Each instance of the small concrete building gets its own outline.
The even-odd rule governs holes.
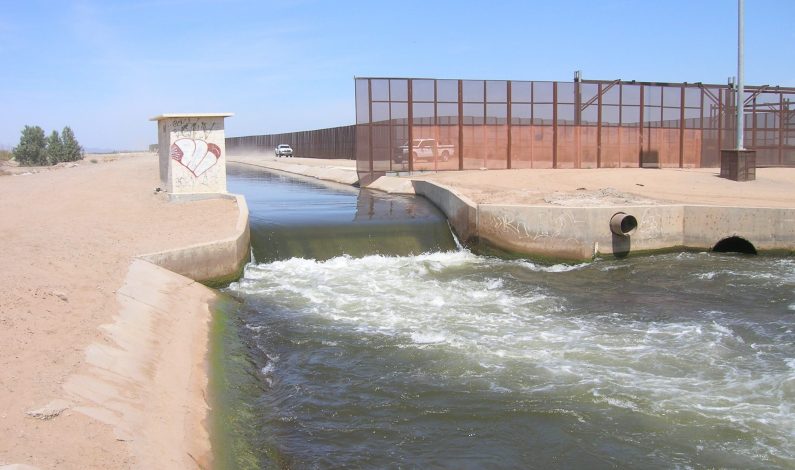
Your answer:
[[[158,147],[161,185],[164,190],[171,194],[226,193],[226,159],[224,127],[224,119],[233,115],[232,113],[193,113],[191,114],[163,114],[150,119],[158,124]]]

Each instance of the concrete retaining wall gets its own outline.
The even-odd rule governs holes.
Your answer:
[[[416,194],[424,196],[432,202],[444,213],[460,240],[465,243],[471,244],[477,241],[478,230],[477,229],[478,207],[475,203],[464,196],[456,193],[451,189],[443,186],[425,181],[413,181],[414,190]]]
[[[683,246],[683,206],[567,207],[533,206],[479,205],[478,212],[477,234],[480,241],[509,251],[538,255],[551,258],[576,259],[589,259],[598,254],[625,254],[631,251],[649,251]],[[638,230],[628,237],[615,235],[611,232],[609,224],[611,217],[619,211],[635,216],[638,221]]]
[[[426,197],[444,212],[459,238],[472,246],[492,247],[519,254],[555,259],[586,260],[600,254],[624,255],[629,253],[686,248],[710,250],[720,241],[735,235],[749,241],[759,251],[795,251],[795,209],[749,208],[673,205],[589,207],[532,206],[482,204],[478,205],[444,186],[424,181],[414,181],[415,192]],[[610,218],[619,211],[635,216],[638,222],[638,229],[629,237],[613,235],[609,227]]]
[[[199,282],[209,285],[220,285],[238,278],[243,268],[250,258],[250,246],[249,213],[244,196],[218,193],[217,197],[236,199],[239,212],[234,235],[228,238],[203,244],[198,244],[172,250],[141,255],[137,257],[164,268]]]
[[[689,247],[704,249],[711,249],[720,240],[734,236],[740,237],[750,242],[759,251],[795,251],[795,209],[781,208],[746,208],[703,206],[685,206],[684,244]]]

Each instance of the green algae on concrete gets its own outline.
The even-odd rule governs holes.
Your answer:
[[[252,372],[255,368],[245,345],[239,336],[235,316],[241,305],[237,300],[223,293],[218,293],[218,297],[212,306],[212,319],[210,329],[208,357],[209,374],[208,391],[208,400],[211,409],[209,417],[209,431],[213,456],[213,468],[219,470],[253,468],[280,468],[277,463],[281,460],[276,450],[256,446],[258,431],[256,400],[263,392],[262,386]]]
[[[209,279],[199,281],[204,285],[211,288],[220,288],[228,286],[231,283],[241,278],[244,272],[246,264],[247,264],[252,260],[250,255],[241,261],[236,271],[228,273],[229,274]]]

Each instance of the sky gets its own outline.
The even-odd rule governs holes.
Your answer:
[[[157,141],[156,125],[148,119],[162,113],[233,112],[226,122],[226,136],[274,133],[348,125],[355,122],[354,77],[401,77],[572,81],[574,70],[581,70],[584,79],[724,83],[737,73],[737,0],[615,0],[477,1],[217,0],[68,1],[64,0],[0,0],[0,149],[15,146],[24,125],[40,125],[48,134],[69,125],[86,150],[140,150]],[[745,0],[745,78],[747,84],[795,86],[795,0]]]

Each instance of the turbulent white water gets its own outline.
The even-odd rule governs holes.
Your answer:
[[[320,466],[402,464],[432,467],[437,457],[446,466],[458,458],[496,457],[504,468],[550,464],[602,466],[678,466],[795,467],[795,263],[791,260],[685,254],[576,265],[542,266],[523,261],[505,261],[458,251],[405,257],[369,256],[361,258],[339,257],[322,262],[298,258],[247,267],[243,280],[230,286],[250,307],[245,319],[258,346],[267,356],[261,374],[271,388],[263,400],[279,447],[299,462],[321,462]],[[392,431],[375,432],[368,441],[365,430],[376,423]]]

